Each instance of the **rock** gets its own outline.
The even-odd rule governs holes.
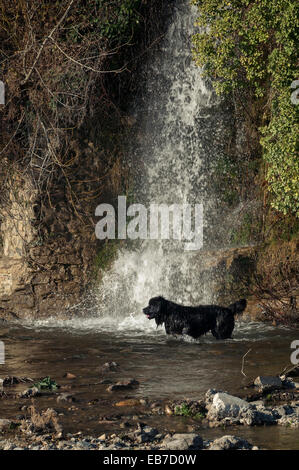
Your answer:
[[[285,378],[287,379],[283,380],[283,387],[289,389],[294,389],[299,388],[299,383],[295,382],[292,378]]]
[[[102,366],[100,368],[100,373],[105,373],[111,371],[116,371],[119,366],[120,365],[115,362],[107,362]]]
[[[63,394],[58,395],[57,400],[57,402],[73,402],[75,401],[75,397],[73,395],[66,393],[61,393]]]
[[[213,399],[212,404],[209,406],[209,410],[207,416],[207,420],[221,420],[227,418],[239,418],[241,412],[243,413],[250,409],[250,404],[244,400],[241,399],[223,392],[218,392],[213,395]]]
[[[213,399],[216,393],[225,393],[220,390],[210,389],[207,390],[205,397],[205,401],[207,406],[213,402]]]
[[[31,378],[27,377],[5,376],[3,380],[3,386],[8,386],[17,384],[22,383],[29,382],[33,382],[33,380]]]
[[[276,424],[280,416],[278,412],[274,409],[265,407],[262,401],[258,401],[249,403],[246,401],[234,396],[228,394],[224,392],[217,392],[213,390],[208,392],[209,394],[206,406],[209,410],[207,416],[210,427],[216,427],[222,425],[230,425],[241,424],[249,426],[258,425],[269,425]]]
[[[37,396],[40,396],[41,394],[38,388],[37,387],[34,387],[27,389],[22,392],[21,392],[16,396],[19,398],[29,398]]]
[[[130,423],[127,421],[120,423],[120,427],[121,429],[125,429],[129,427],[130,427]]]
[[[294,413],[294,409],[292,406],[288,405],[281,405],[281,406],[273,408],[273,411],[276,411],[277,415],[278,413],[279,418],[289,415],[292,415],[290,414]]]
[[[65,373],[63,377],[68,379],[71,380],[75,379],[76,377],[77,376],[71,373],[67,372],[68,373]]]
[[[284,405],[283,407],[278,407],[275,409],[280,416],[278,420],[277,419],[277,424],[281,425],[286,426],[297,428],[299,427],[299,408],[298,406],[292,407],[288,405]]]
[[[12,422],[11,420],[7,419],[0,419],[0,432],[5,430],[9,428],[11,426]]]
[[[280,376],[282,379],[283,380],[288,377],[299,377],[299,365],[296,365],[291,368],[291,369],[287,371],[282,375]]]
[[[186,433],[184,434],[175,434],[171,436],[166,436],[160,445],[161,449],[170,450],[197,450],[203,448],[203,442],[202,438],[198,435],[194,433]]]
[[[146,427],[142,427],[140,432],[137,433],[136,439],[138,443],[142,443],[149,442],[153,441],[158,434],[158,430],[150,427],[151,426],[144,426]]]
[[[263,408],[264,404],[264,401],[262,400],[254,400],[256,401],[251,401],[250,404],[252,407],[260,407],[262,406]]]
[[[127,407],[125,406],[131,407],[140,405],[140,400],[136,399],[128,399],[126,400],[125,400],[115,403],[115,406],[122,407]]]
[[[213,442],[209,448],[209,450],[236,450],[243,449],[248,450],[252,449],[253,446],[247,441],[241,438],[230,435],[227,435],[217,439]]]
[[[277,424],[290,427],[297,428],[299,427],[299,416],[297,415],[291,415],[284,417],[280,418],[277,422]]]
[[[128,390],[136,388],[138,385],[139,387],[139,383],[137,380],[133,379],[127,379],[129,380],[120,381],[115,384],[111,385],[106,390],[110,392],[113,391]]]
[[[169,415],[173,415],[173,412],[169,405],[166,405],[165,408],[165,414]]]
[[[283,384],[281,379],[277,376],[259,376],[255,379],[254,384],[262,391],[269,390],[278,389],[282,388]]]
[[[276,424],[278,418],[278,414],[277,414],[271,410],[264,408],[257,410],[248,409],[245,413],[241,412],[239,420],[240,423],[243,424],[251,426],[256,425],[269,425]]]

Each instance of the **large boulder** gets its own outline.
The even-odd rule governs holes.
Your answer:
[[[228,394],[224,392],[218,392],[213,395],[213,400],[209,407],[207,418],[210,420],[222,420],[228,418],[234,418],[239,419],[241,414],[243,414],[248,411],[251,407],[249,403],[237,397]]]

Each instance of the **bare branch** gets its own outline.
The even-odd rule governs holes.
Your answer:
[[[241,372],[246,378],[247,376],[244,372],[244,368],[245,358],[247,355],[251,350],[250,348],[244,355],[242,359],[242,365]]]
[[[45,45],[49,39],[52,39],[52,36],[62,23],[66,17],[71,7],[75,0],[71,0],[67,8],[61,18],[52,30],[49,35],[45,37],[40,48],[32,66],[31,67],[25,78],[22,82],[22,86],[23,85],[27,82],[31,75],[37,63]]]

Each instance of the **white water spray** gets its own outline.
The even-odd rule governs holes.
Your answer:
[[[211,197],[207,195],[206,185],[211,167],[222,142],[223,116],[219,110],[221,106],[212,89],[202,78],[199,70],[192,61],[191,48],[191,40],[197,11],[184,0],[178,0],[173,7],[173,17],[159,49],[147,64],[145,91],[140,103],[136,103],[135,112],[141,144],[133,148],[131,162],[142,161],[143,166],[136,178],[137,191],[142,200],[137,202],[176,204],[190,204],[203,203],[205,220],[213,204]],[[116,325],[147,328],[155,328],[154,322],[149,322],[142,313],[142,308],[146,306],[150,297],[161,295],[176,302],[183,302],[189,304],[207,303],[213,301],[213,294],[201,275],[200,270],[202,253],[184,251],[183,241],[164,240],[160,241],[146,240],[135,249],[121,251],[110,271],[105,273],[96,294],[99,321],[107,321],[107,325],[114,321]]]

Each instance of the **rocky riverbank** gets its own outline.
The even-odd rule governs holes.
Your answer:
[[[97,438],[90,436],[75,435],[69,434],[64,439],[55,439],[49,434],[41,436],[34,436],[31,438],[22,438],[4,439],[0,440],[0,450],[183,450],[258,450],[258,447],[253,445],[246,440],[232,435],[226,435],[218,439],[212,440],[203,440],[200,435],[191,433],[184,434],[162,435],[155,429],[147,427],[140,431],[120,437],[114,435],[107,437],[104,435]]]
[[[78,432],[69,432],[63,421],[66,413],[83,413],[85,404],[76,400],[76,396],[65,387],[61,387],[48,377],[34,384],[31,378],[6,377],[1,380],[2,389],[1,400],[9,400],[20,412],[14,419],[0,418],[0,450],[57,450],[197,450],[258,449],[254,442],[250,442],[239,435],[240,430],[245,427],[280,426],[291,428],[299,428],[299,384],[287,374],[274,377],[258,377],[247,389],[248,394],[242,398],[232,395],[225,391],[209,389],[204,396],[196,400],[152,400],[128,397],[129,390],[132,394],[139,386],[138,380],[132,379],[111,382],[104,378],[111,397],[106,404],[110,414],[98,418],[106,432],[97,435],[86,433],[86,421]],[[201,437],[209,427],[225,429],[220,437],[209,439]],[[57,409],[44,407],[46,396],[56,399]],[[119,366],[114,362],[103,364],[101,371],[109,371]],[[187,432],[181,432],[178,420],[188,421]],[[13,387],[24,385],[23,390],[16,393]],[[98,413],[95,400],[87,405],[95,407],[94,413]],[[76,377],[70,373],[65,377],[74,382]],[[119,410],[117,415],[110,410]],[[165,427],[165,417],[168,421]]]

